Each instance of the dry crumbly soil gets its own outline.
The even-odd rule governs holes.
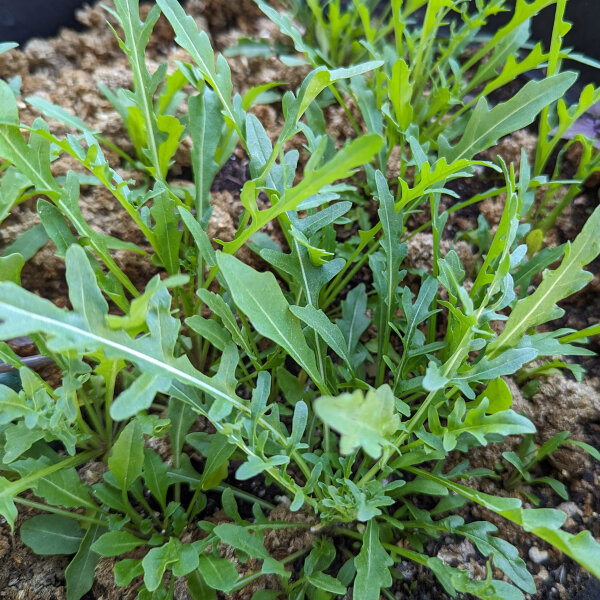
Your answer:
[[[22,98],[32,95],[42,97],[71,111],[128,153],[134,151],[117,113],[95,86],[100,81],[110,88],[132,85],[128,64],[105,20],[113,19],[96,6],[79,11],[83,31],[64,30],[53,40],[32,40],[23,48],[0,56],[0,78],[22,77]],[[539,430],[535,440],[540,443],[559,431],[570,430],[574,438],[600,447],[600,360],[586,357],[581,361],[590,376],[582,384],[564,376],[553,376],[543,380],[537,393],[526,400],[512,381],[516,407],[532,419]],[[68,557],[38,557],[22,544],[18,535],[11,536],[6,524],[0,523],[0,600],[61,600],[66,598],[63,573]],[[567,486],[571,499],[565,503],[547,490],[535,489],[544,506],[557,507],[567,513],[566,529],[574,533],[587,527],[597,539],[600,535],[600,468],[576,449],[559,451],[534,474],[556,477]],[[593,600],[600,598],[600,584],[565,557],[510,524],[496,520],[500,533],[517,545],[539,585],[534,600],[562,599]],[[186,7],[201,28],[208,32],[216,51],[232,46],[240,35],[278,39],[280,34],[262,15],[251,0],[224,3],[217,0],[188,0]],[[215,180],[213,191],[214,212],[208,229],[211,236],[224,240],[232,238],[241,210],[238,193],[248,177],[247,157],[238,149]],[[81,201],[82,213],[94,229],[144,246],[143,238],[113,197],[103,189],[83,186]],[[23,286],[63,306],[68,305],[63,261],[55,256],[55,249],[50,242],[23,268]],[[267,81],[284,81],[291,90],[299,85],[307,70],[287,67],[276,59],[239,57],[229,58],[236,91],[243,92],[250,87]],[[497,224],[504,203],[498,198],[453,214],[449,222],[443,246],[445,252],[453,246],[467,267],[473,263],[473,250],[466,241],[453,241],[456,234],[476,227],[478,214],[484,215],[492,228]],[[410,562],[397,563],[395,597],[401,600],[442,600],[448,598],[431,573]],[[567,302],[560,326],[582,328],[600,321],[600,275],[596,262],[593,282]],[[475,577],[485,577],[485,563],[470,543],[447,537],[427,543],[426,552],[456,566],[469,569]],[[552,245],[573,238],[597,202],[597,182],[590,182],[590,187],[564,213],[551,234]],[[187,53],[175,47],[170,26],[161,16],[146,52],[151,72],[163,61],[187,60]],[[16,208],[0,229],[0,251],[38,221],[34,198]],[[103,559],[97,570],[97,581],[86,600],[116,600],[136,597],[135,585],[125,590],[113,586],[111,560]],[[526,130],[511,135],[486,154],[490,160],[500,153],[506,161],[518,163],[522,146],[531,154],[535,147],[535,136]],[[311,534],[291,532],[268,533],[266,545],[278,559],[312,543]],[[133,253],[116,252],[115,258],[135,284],[142,288],[157,270],[148,260]],[[432,235],[423,232],[410,241],[408,263],[413,270],[431,269]],[[327,108],[326,118],[339,143],[355,134],[340,109]],[[277,104],[254,108],[272,138],[276,137],[283,123]],[[501,461],[501,451],[515,448],[518,439],[501,448],[496,445],[479,450],[472,458],[472,466],[489,466]],[[189,142],[184,140],[171,173],[173,181],[190,179]],[[462,200],[491,187],[485,178],[452,183]],[[277,586],[273,578],[262,578],[253,589],[227,597],[247,600],[256,589]],[[53,163],[55,176],[80,167],[67,157]],[[503,494],[501,483],[480,480],[468,482],[487,492]],[[19,99],[21,121],[30,125],[39,113]],[[475,506],[462,514],[467,520],[492,519],[490,514]],[[296,520],[282,504],[273,511],[271,518]],[[189,600],[185,586],[178,584],[175,595],[178,600]],[[68,133],[66,126],[50,120],[51,129],[58,134]],[[107,158],[113,167],[120,167],[119,156],[107,149]],[[25,509],[18,518],[17,527],[33,513]],[[427,216],[416,216],[410,225],[419,226]],[[137,174],[119,169],[124,178],[136,178]],[[274,226],[266,232],[276,238],[280,234]],[[388,175],[393,178],[395,166],[391,162]],[[599,351],[597,337],[590,348]],[[204,518],[223,519],[217,513]],[[446,207],[454,200],[445,198]]]

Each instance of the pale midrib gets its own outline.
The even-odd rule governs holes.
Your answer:
[[[78,501],[78,507],[82,502],[88,507],[94,509],[99,508],[94,504],[90,502],[85,498],[77,495],[65,488],[60,487],[60,486],[45,477],[40,480],[59,491],[63,494],[73,499]]]
[[[38,169],[33,165],[30,162],[15,146],[7,135],[4,135],[5,142],[11,147],[13,151],[27,166],[34,174],[38,174]],[[57,188],[54,182],[50,183],[46,182],[43,177],[36,178],[44,185],[39,187],[45,187],[49,191],[56,193],[58,193]],[[19,126],[15,123],[14,127],[18,128]],[[31,182],[35,185],[34,181]]]
[[[348,337],[348,352],[352,352],[351,351],[353,344],[352,344],[354,328],[356,320],[358,317],[359,311],[357,310],[358,306],[358,301],[354,306],[352,314],[352,318],[350,322],[350,325]]]
[[[584,244],[576,256],[569,256],[567,264],[564,264],[565,267],[548,289],[532,307],[517,323],[513,328],[513,330],[501,342],[502,335],[497,338],[496,343],[499,348],[506,346],[508,341],[514,337],[520,335],[520,331],[523,323],[527,323],[531,317],[537,310],[538,308],[555,289],[556,287],[560,287],[560,281],[566,276],[570,274],[569,263],[574,263],[573,266],[577,266],[578,269],[582,269],[582,266],[577,259],[586,249]],[[563,268],[562,262],[559,270]],[[507,327],[511,324],[507,321]],[[539,290],[541,286],[537,288]]]
[[[309,368],[312,372],[310,365],[305,365],[301,355],[297,353],[295,348],[291,341],[283,333],[269,315],[263,308],[257,298],[252,294],[251,290],[246,288],[244,294],[246,297],[250,297],[259,310],[265,317],[271,325],[276,333],[281,336],[281,338],[288,346],[288,351],[300,365],[307,369],[307,370],[313,379],[315,374],[310,373]],[[240,289],[243,289],[243,285],[240,284]]]
[[[164,6],[160,2],[163,13],[170,13],[172,18],[179,26],[179,33],[177,33],[177,37],[185,37],[188,42],[187,46],[181,44],[193,57],[196,61],[203,69],[206,74],[210,84],[213,89],[217,94],[230,119],[235,123],[234,116],[227,102],[218,86],[214,77],[212,71],[198,52],[195,44],[189,35],[184,25],[177,16],[170,6]],[[166,17],[171,21],[168,16]],[[190,20],[193,21],[190,16]],[[196,26],[194,22],[194,27]]]
[[[178,380],[187,382],[211,395],[216,396],[232,403],[234,406],[239,407],[239,403],[233,398],[198,378],[188,374],[166,363],[109,339],[105,338],[66,323],[36,314],[33,317],[34,319],[52,326],[57,326],[85,338],[95,341],[103,346],[107,346],[118,350],[127,356],[133,357],[142,362],[152,364],[161,370],[166,371],[173,375]],[[32,319],[32,314],[27,311],[6,303],[2,303],[14,312],[20,313],[26,319]]]
[[[310,305],[313,305],[313,300],[310,291],[304,263],[302,259],[301,252],[298,241],[294,237],[294,244],[299,257],[299,263],[303,281],[306,292],[307,300]]]
[[[503,119],[495,124],[493,128],[489,129],[472,141],[473,142],[462,151],[454,160],[458,160],[464,157],[468,151],[469,151],[479,142],[487,136],[492,134],[492,133],[500,128],[505,122],[516,114],[525,110],[532,104],[538,100],[538,94],[532,98],[524,105],[519,106],[506,115]]]
[[[197,157],[198,162],[196,171],[198,180],[198,184],[196,192],[196,197],[197,207],[199,212],[198,217],[203,218],[205,210],[204,208],[205,200],[204,196],[205,174],[205,145],[208,115],[205,107],[201,114],[203,119],[199,119],[199,138],[193,141],[198,143],[197,148],[198,152]]]
[[[143,87],[144,78],[138,55],[137,48],[135,44],[136,37],[131,15],[128,10],[127,15],[129,17],[126,21],[128,28],[129,35],[133,45],[133,52],[131,52],[132,60],[132,66],[139,83],[143,88],[138,90],[142,103],[143,113],[146,124],[147,135],[150,142],[154,165],[157,171],[156,175],[158,179],[162,179],[162,174],[160,171],[160,164],[157,145],[154,135],[154,124],[151,117],[151,112],[147,95]]]
[[[425,301],[424,295],[419,301],[419,295],[414,306],[413,304],[414,314],[414,318],[411,320],[409,328],[406,334],[407,341],[411,340],[413,333],[416,328],[418,322],[419,314],[420,310],[423,305]]]

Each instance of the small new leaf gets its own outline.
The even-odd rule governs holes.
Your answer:
[[[324,396],[315,401],[315,410],[318,416],[333,429],[341,434],[340,451],[344,454],[348,454],[360,446],[372,458],[377,459],[381,456],[382,448],[389,444],[389,439],[398,429],[400,422],[400,417],[395,412],[395,404],[393,392],[388,385],[384,385],[376,390],[369,390],[366,395],[360,390],[351,393],[345,393],[336,397]]]

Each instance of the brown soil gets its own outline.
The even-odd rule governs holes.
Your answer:
[[[64,30],[53,40],[33,40],[23,48],[0,56],[0,78],[22,77],[22,97],[36,95],[56,103],[75,114],[127,152],[133,150],[117,114],[95,85],[99,81],[111,88],[131,85],[128,63],[104,20],[109,16],[98,7],[82,10],[78,17],[86,29],[81,32]],[[567,377],[552,376],[541,383],[538,393],[528,400],[517,394],[516,406],[533,420],[539,430],[537,441],[541,442],[560,430],[571,429],[573,438],[600,445],[600,361],[593,357],[581,361],[593,377],[580,384]],[[0,521],[0,600],[61,600],[65,598],[63,570],[69,560],[65,557],[37,557]],[[575,532],[585,527],[600,537],[600,469],[580,451],[561,450],[540,467],[542,474],[556,477],[568,486],[572,502],[566,503],[546,491],[542,501],[547,506],[556,506],[568,513],[567,530]],[[506,522],[496,522],[501,533],[518,545],[540,589],[532,598],[539,600],[575,598],[585,600],[600,597],[593,580],[571,561]],[[251,0],[224,3],[217,0],[189,0],[185,8],[209,34],[216,50],[230,47],[240,35],[281,39],[276,27],[262,17]],[[241,210],[239,191],[248,177],[247,158],[239,148],[217,177],[213,186],[214,211],[209,227],[211,236],[223,240],[232,239]],[[80,202],[85,219],[97,230],[143,246],[144,240],[115,200],[103,189],[84,185]],[[63,260],[57,257],[50,241],[23,269],[23,286],[63,306],[67,304]],[[229,59],[236,91],[242,93],[251,86],[268,81],[285,81],[284,89],[297,87],[307,71],[285,66],[275,58],[265,60],[242,56]],[[504,203],[498,199],[454,213],[449,222],[444,243],[444,253],[453,245],[466,266],[473,262],[473,253],[466,241],[453,242],[454,234],[476,227],[478,214],[483,214],[493,228]],[[404,560],[395,566],[400,577],[395,587],[396,597],[403,600],[442,600],[448,598],[430,572]],[[568,302],[561,326],[583,328],[600,320],[600,279],[597,273],[592,284]],[[425,551],[483,577],[484,563],[470,544],[447,538],[429,542]],[[171,28],[161,16],[147,50],[151,72],[162,61],[186,60],[186,53],[174,47]],[[574,237],[598,198],[589,190],[561,218],[553,235],[557,244]],[[15,209],[0,229],[0,251],[37,222],[34,198]],[[135,597],[134,589],[117,589],[112,582],[113,561],[103,559],[97,569],[97,582],[86,600],[114,600]],[[134,253],[117,252],[114,258],[137,286],[142,287],[157,270],[147,259]],[[268,533],[265,544],[279,559],[311,543],[311,534],[297,534],[293,531]],[[519,162],[521,146],[530,153],[536,139],[525,130],[503,140],[485,158],[501,155],[507,162]],[[413,269],[429,269],[431,264],[432,235],[423,232],[410,242],[408,262]],[[356,135],[339,108],[329,107],[326,116],[339,141]],[[489,188],[489,180],[473,179],[454,182],[449,186],[464,199]],[[255,108],[273,138],[282,126],[282,116],[275,106]],[[501,452],[509,448],[492,445],[473,457],[473,466],[489,466],[501,460]],[[189,180],[189,144],[183,143],[171,176]],[[30,125],[39,114],[20,100],[21,120]],[[68,159],[61,159],[52,166],[55,174],[81,168]],[[137,175],[123,171],[118,155],[107,150],[107,159],[127,179]],[[494,519],[490,514],[476,507],[464,512],[467,519]],[[548,559],[541,564],[532,561],[530,549],[549,550]],[[290,514],[282,504],[271,513],[271,518],[286,519]],[[69,132],[61,123],[50,122],[51,129],[59,135]],[[486,480],[487,492],[504,493],[492,480]],[[277,585],[273,579],[261,579],[253,589]],[[187,591],[178,585],[175,596],[179,600],[189,599]],[[23,510],[16,525],[36,513]],[[248,590],[229,598],[251,598]],[[427,216],[418,216],[412,224],[417,226]],[[275,238],[280,234],[273,228],[267,232]],[[600,350],[597,340],[590,348]]]

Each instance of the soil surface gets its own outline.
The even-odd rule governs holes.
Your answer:
[[[105,21],[113,19],[98,7],[82,9],[78,15],[83,31],[63,30],[55,39],[30,41],[24,48],[0,55],[0,78],[21,77],[21,97],[38,96],[65,107],[128,153],[133,153],[125,128],[114,109],[96,87],[98,81],[111,88],[131,85],[128,63]],[[559,431],[570,430],[573,438],[600,447],[600,361],[594,356],[579,361],[589,372],[582,383],[565,374],[548,377],[526,398],[512,381],[516,410],[522,410],[537,426],[536,442],[541,443]],[[534,575],[539,592],[529,597],[536,600],[561,599],[590,600],[600,598],[600,584],[570,560],[521,530],[476,507],[462,511],[466,520],[485,519],[496,523],[502,535],[516,545]],[[555,507],[567,513],[566,529],[573,533],[586,528],[600,538],[600,467],[578,449],[559,450],[535,472],[536,476],[552,476],[566,485],[570,498],[566,503],[548,488],[523,489],[539,495],[542,506]],[[41,557],[35,555],[0,521],[0,600],[61,600],[65,598],[64,570],[68,557]],[[189,0],[185,7],[203,30],[207,31],[216,50],[228,49],[241,36],[282,39],[276,27],[262,17],[252,0],[225,3],[218,0]],[[212,188],[214,209],[208,234],[223,240],[232,239],[242,209],[238,192],[248,177],[247,157],[239,148],[217,177]],[[84,216],[93,228],[144,247],[144,240],[129,218],[106,190],[84,185],[80,202]],[[24,266],[22,285],[62,306],[68,305],[63,260],[55,256],[55,247],[49,242]],[[270,81],[285,81],[283,88],[294,89],[301,82],[307,70],[287,67],[276,58],[253,58],[238,56],[229,58],[236,91],[242,93],[251,86]],[[474,247],[459,234],[477,227],[477,218],[483,214],[493,231],[503,209],[503,198],[471,206],[451,215],[445,235],[444,250],[454,247],[467,267],[474,262]],[[401,600],[444,600],[448,597],[430,572],[412,563],[402,562],[396,565],[395,597]],[[593,283],[563,304],[565,314],[558,325],[580,329],[600,321],[600,265],[595,262]],[[552,246],[573,239],[598,201],[597,181],[591,183],[563,214],[549,237]],[[486,565],[470,542],[447,537],[429,542],[424,551],[483,578]],[[187,54],[174,46],[172,29],[161,16],[147,50],[151,72],[163,61],[187,60]],[[37,222],[34,198],[17,207],[0,228],[0,251]],[[115,588],[112,576],[113,561],[102,559],[97,571],[97,581],[86,600],[114,600],[136,597],[136,582],[128,589]],[[500,154],[508,162],[518,163],[522,146],[531,154],[536,146],[535,134],[521,130],[485,154],[489,160]],[[115,259],[135,284],[142,288],[157,270],[145,257],[127,252],[116,252]],[[310,533],[269,533],[266,546],[280,559],[313,542]],[[420,233],[410,241],[408,261],[412,270],[431,269],[432,239],[429,233]],[[502,464],[501,452],[518,446],[519,439],[481,449],[472,456],[472,467]],[[450,187],[464,200],[494,185],[491,173],[480,177],[454,182]],[[355,135],[342,110],[329,108],[325,117],[340,143]],[[278,103],[255,108],[269,135],[275,138],[283,123]],[[183,143],[170,174],[172,180],[191,180],[189,143]],[[469,484],[486,491],[506,495],[501,480],[470,480]],[[263,578],[250,590],[227,596],[246,600],[256,589],[276,587],[275,579]],[[29,125],[40,114],[20,99],[20,120]],[[65,157],[53,163],[55,176],[80,167]],[[296,520],[283,503],[274,510],[270,518]],[[114,168],[122,167],[119,156],[107,149],[107,158]],[[50,128],[58,135],[69,132],[64,125],[50,120]],[[175,590],[177,600],[190,598],[183,585]],[[418,214],[410,225],[418,226],[429,217]],[[34,513],[22,510],[16,527]],[[589,343],[592,350],[600,351],[598,336]],[[273,502],[276,491],[258,490]],[[251,482],[255,494],[263,483],[259,480]],[[119,169],[126,180],[138,175]],[[275,226],[266,232],[278,239]],[[202,518],[223,519],[217,513]],[[456,201],[448,197],[443,200],[447,206]],[[335,538],[340,546],[349,542]]]

